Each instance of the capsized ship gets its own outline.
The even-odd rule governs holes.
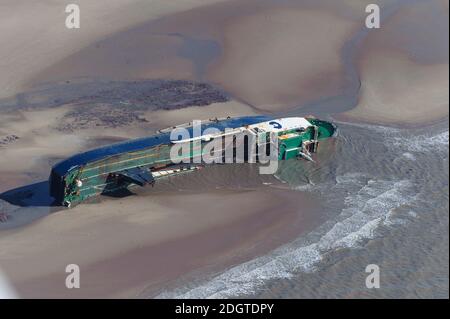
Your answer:
[[[218,133],[212,134],[201,134],[197,137],[186,139],[171,140],[171,130],[178,128],[185,128],[194,137],[192,122],[158,131],[155,135],[110,145],[75,155],[58,163],[53,167],[49,178],[50,194],[57,204],[69,207],[97,195],[113,192],[133,186],[153,185],[158,179],[195,170],[201,167],[201,164],[187,163],[175,163],[170,155],[171,147],[177,144],[190,143],[191,147],[179,156],[184,159],[192,159],[200,157],[206,152],[206,144],[213,139],[222,138],[231,134],[249,134],[261,140],[265,139],[270,143],[269,135],[275,136],[278,140],[277,154],[278,160],[287,160],[293,158],[312,160],[312,153],[317,151],[320,140],[334,136],[337,130],[334,124],[311,117],[291,117],[278,119],[267,116],[245,116],[245,117],[214,119],[201,123],[201,133],[210,128],[215,128]],[[235,139],[231,147],[236,150],[238,146]]]

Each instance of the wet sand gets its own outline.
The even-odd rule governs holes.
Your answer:
[[[344,114],[341,118],[377,123],[413,125],[430,123],[448,117],[449,97],[449,60],[448,23],[449,15],[448,6],[439,1],[431,1],[427,3],[419,3],[412,6],[404,6],[383,23],[383,28],[368,35],[363,44],[357,64],[360,71],[361,89],[358,104],[354,109]]]
[[[77,109],[79,105],[67,104],[51,108],[42,107],[39,103],[32,106],[4,112],[0,120],[3,135],[19,137],[9,139],[1,145],[0,172],[0,210],[5,216],[0,233],[0,265],[21,297],[131,297],[139,295],[144,289],[148,293],[159,289],[173,280],[203,267],[210,271],[241,261],[271,249],[293,238],[310,224],[304,221],[308,213],[306,199],[302,200],[306,212],[299,211],[293,204],[302,197],[290,190],[282,191],[265,189],[258,176],[248,177],[250,181],[256,181],[247,188],[238,190],[240,184],[232,181],[224,185],[222,190],[213,190],[218,184],[209,179],[210,173],[199,180],[183,175],[167,181],[169,186],[146,189],[136,195],[118,199],[107,197],[93,203],[80,205],[70,210],[51,206],[47,180],[51,165],[70,155],[99,145],[147,135],[156,130],[196,118],[205,119],[221,116],[253,114],[252,108],[233,100],[227,102],[169,110],[146,111],[142,116],[148,120],[127,125],[97,127],[78,124],[67,130],[61,125],[72,110]],[[80,264],[88,287],[76,292],[67,290],[64,285],[64,267],[70,263]],[[40,100],[44,98],[36,93],[30,101]],[[223,181],[226,172],[222,172],[216,177]],[[175,253],[189,251],[191,256]]]
[[[361,95],[356,108],[343,114],[340,118],[356,121],[374,123],[387,123],[393,125],[422,125],[441,120],[448,115],[449,87],[449,77],[448,64],[419,65],[411,61],[403,55],[395,53],[379,51],[368,54],[364,58],[363,63]]]
[[[66,29],[52,27],[65,17],[59,7],[49,2],[31,5],[34,11],[26,3],[9,1],[4,5],[25,18],[30,12],[39,17],[34,28],[0,14],[0,24],[15,32],[0,32],[0,41],[11,45],[0,47],[0,98],[0,139],[7,138],[8,142],[0,145],[0,193],[26,185],[45,197],[44,187],[51,165],[68,155],[112,141],[148,135],[157,129],[196,119],[263,113],[301,112],[304,105],[313,106],[319,100],[329,100],[325,114],[334,114],[333,97],[347,90],[356,79],[349,79],[343,55],[345,46],[362,28],[365,3],[345,2],[339,7],[335,1],[285,1],[231,1],[215,4],[192,0],[169,5],[168,1],[154,1],[150,4],[129,0],[109,2],[106,10],[102,1],[80,3],[87,7],[80,32],[68,34]],[[0,200],[0,212],[9,214],[12,222],[20,214],[22,226],[0,231],[0,266],[23,297],[134,297],[145,291],[145,296],[153,296],[173,281],[197,271],[205,273],[222,269],[265,253],[299,236],[316,225],[322,217],[314,215],[316,205],[298,191],[283,189],[277,181],[261,179],[244,171],[234,172],[234,178],[228,179],[230,171],[218,171],[169,181],[166,185],[123,198],[105,198],[67,210],[51,207],[45,198],[37,203],[31,197],[12,203]],[[448,117],[448,46],[436,43],[423,25],[433,23],[429,29],[438,31],[438,41],[447,30],[439,24],[448,17],[448,7],[438,14],[430,14],[423,6],[406,17],[427,16],[424,20],[413,18],[421,36],[416,43],[411,31],[386,34],[371,33],[353,61],[362,84],[355,109],[335,117],[358,122],[373,122],[392,125],[423,124]],[[78,105],[57,102],[50,108],[21,107],[23,95],[13,95],[43,84],[51,86],[80,79],[110,81],[116,80],[179,79],[210,82],[230,95],[230,101],[172,110],[147,110],[141,114],[146,121],[111,127],[75,127],[71,132],[57,129],[63,118]],[[64,266],[74,262],[81,266],[83,290],[71,291],[64,288]],[[385,25],[393,30],[403,30],[403,19],[392,17]],[[10,106],[10,97],[18,108],[3,113],[2,105]],[[418,51],[425,38],[433,50]],[[44,96],[36,95],[32,101],[46,101]],[[62,95],[68,93],[58,87]]]
[[[291,108],[321,97],[337,94],[342,88],[342,84],[345,80],[343,66],[340,60],[340,48],[355,30],[357,23],[326,10],[320,10],[315,8],[293,7],[263,9],[246,16],[230,19],[224,27],[224,52],[220,59],[209,71],[209,78],[245,101],[263,111],[274,112]]]
[[[141,79],[173,78],[210,81],[227,91],[237,100],[263,113],[277,113],[295,110],[301,111],[304,105],[314,110],[314,105],[329,100],[326,111],[333,114],[333,100],[341,95],[347,96],[343,102],[349,111],[340,115],[340,119],[389,124],[414,124],[434,122],[448,116],[448,41],[444,40],[448,34],[448,8],[440,1],[431,1],[428,5],[419,3],[406,5],[401,2],[379,2],[386,15],[382,22],[382,29],[369,32],[364,25],[366,1],[345,3],[340,6],[332,1],[288,1],[282,2],[245,0],[240,2],[228,1],[181,12],[141,24],[102,39],[44,69],[28,80],[28,86],[47,81],[62,81],[74,78]],[[356,40],[360,45],[351,45]]]
[[[93,203],[79,206],[69,211],[58,212],[20,230],[3,231],[0,235],[2,246],[0,258],[4,270],[22,297],[131,297],[151,288],[158,289],[179,276],[205,267],[209,271],[239,262],[257,254],[274,248],[298,235],[309,225],[307,211],[311,211],[306,199],[293,191],[266,189],[253,189],[238,191],[230,189],[197,193],[166,192],[162,194],[150,194],[119,199],[109,199],[99,203]],[[65,266],[71,263],[79,264],[82,272],[82,290],[69,290],[64,287]],[[303,209],[297,209],[293,197],[303,202]],[[204,208],[199,209],[198,202]]]
[[[0,83],[1,90],[0,97],[9,96],[20,92],[28,88],[29,80],[43,70],[94,42],[105,37],[143,22],[161,17],[168,14],[190,9],[204,5],[204,1],[198,0],[179,1],[175,4],[162,0],[152,0],[143,2],[138,0],[124,0],[96,1],[82,0],[77,2],[81,9],[82,25],[80,29],[74,30],[68,30],[65,26],[65,4],[46,0],[38,2],[6,0],[0,5],[6,9],[0,11],[0,42],[6,44],[1,46],[0,51],[1,60],[0,65],[1,70]],[[217,0],[212,0],[207,3],[213,3]]]
[[[358,30],[363,15],[352,6],[348,7],[358,13],[350,18],[337,9],[332,1],[323,1],[317,4],[290,1],[282,2],[246,0],[242,1],[231,1],[182,12],[149,22],[105,38],[45,69],[30,80],[29,85],[50,81],[59,81],[75,77],[88,77],[137,79],[148,78],[177,78],[195,80],[207,80],[223,88],[235,98],[264,112],[274,112],[293,108],[321,97],[338,94],[346,83],[344,66],[341,62],[340,51],[346,41]],[[121,48],[120,52],[116,52],[116,48]]]

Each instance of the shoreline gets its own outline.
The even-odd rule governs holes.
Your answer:
[[[296,237],[310,227],[307,222],[311,213],[307,199],[295,191],[255,190],[246,192],[224,191],[200,194],[180,195],[172,199],[186,207],[186,200],[192,203],[200,199],[212,206],[209,212],[190,211],[181,213],[170,209],[170,216],[165,216],[167,210],[153,204],[164,198],[170,198],[171,194],[157,195],[147,197],[110,200],[99,203],[75,207],[71,212],[63,211],[49,216],[20,230],[0,232],[0,239],[6,248],[2,253],[2,267],[19,294],[26,298],[39,297],[43,298],[60,297],[74,298],[85,297],[128,297],[153,294],[181,276],[206,268],[209,272],[219,270],[267,252]],[[64,266],[70,263],[79,263],[86,289],[68,290],[62,285],[65,277]],[[135,210],[131,213],[108,213],[107,207],[116,207],[127,201],[137,201],[153,210],[152,217]],[[293,209],[292,205],[282,205],[287,197],[302,198],[306,215]],[[13,244],[23,231],[35,238],[36,244],[25,247]],[[132,229],[134,234],[127,243],[121,242],[122,235],[109,236],[118,231],[128,233],[127,228]],[[44,260],[37,268],[25,260],[33,260],[33,255]],[[229,204],[222,206],[231,199],[241,210],[233,213]],[[66,238],[66,244],[62,247],[54,240],[62,235]],[[112,250],[103,245],[107,242],[119,245]],[[20,266],[14,261],[20,254],[24,256]],[[78,218],[77,226],[67,224],[74,218]],[[89,252],[82,248],[91,241]],[[198,226],[189,225],[194,217]],[[157,234],[166,229],[164,236]],[[273,206],[283,208],[274,211]],[[98,214],[99,205],[104,207]],[[180,230],[167,232],[170,228]],[[248,208],[242,212],[243,205]],[[10,250],[15,246],[14,253]]]
[[[414,122],[396,121],[398,122],[392,121],[388,123],[381,121],[378,122],[374,120],[368,120],[363,117],[353,116],[342,113],[340,114],[332,115],[331,117],[337,120],[338,124],[340,122],[352,124],[370,125],[387,127],[399,129],[410,129],[431,127],[437,125],[443,124],[449,121],[449,116],[436,118],[435,120],[423,121],[419,123]]]
[[[230,98],[226,101],[212,99],[208,105],[193,105],[179,109],[145,109],[124,125],[78,126],[86,117],[66,117],[70,112],[91,110],[93,99],[77,104],[57,103],[55,108],[9,110],[7,114],[0,108],[0,141],[8,141],[0,145],[0,193],[25,184],[47,179],[50,168],[57,160],[86,149],[113,141],[149,135],[155,130],[201,117],[297,111],[302,112],[301,104],[328,98],[345,90],[343,46],[361,25],[362,4],[344,4],[349,13],[335,12],[334,1],[318,1],[307,5],[287,3],[279,6],[275,1],[218,1],[214,4],[193,0],[172,7],[158,0],[143,5],[131,0],[124,4],[118,0],[104,13],[108,18],[119,14],[117,4],[127,8],[125,17],[113,28],[94,19],[104,1],[94,4],[85,25],[93,29],[98,24],[102,29],[92,34],[80,33],[69,40],[60,32],[40,33],[56,21],[39,21],[35,30],[26,24],[20,26],[5,18],[0,21],[18,33],[13,36],[0,32],[0,40],[12,44],[0,50],[0,56],[7,59],[0,69],[0,82],[5,88],[1,95],[14,92],[10,102],[23,107],[28,98],[37,103],[73,93],[69,88],[33,95],[36,85],[45,84],[52,89],[56,80],[77,82],[79,76],[97,75],[122,81],[133,77],[148,80],[194,80],[213,84]],[[276,182],[256,174],[251,168],[229,167],[168,181],[156,189],[139,191],[134,195],[122,198],[104,198],[66,210],[56,212],[44,201],[36,201],[25,192],[22,204],[4,206],[0,199],[0,213],[15,213],[26,222],[19,228],[0,230],[0,267],[8,276],[23,297],[109,297],[149,297],[185,278],[197,277],[200,272],[209,274],[263,254],[300,236],[324,221],[318,212],[321,200],[298,191],[264,184]],[[419,6],[408,13],[407,17],[426,15],[426,19],[411,22],[420,37],[416,38],[401,28],[405,22],[401,17],[386,21],[391,35],[373,32],[357,51],[354,63],[363,83],[375,96],[361,90],[356,107],[350,111],[331,116],[355,123],[411,128],[433,125],[426,121],[432,114],[438,123],[448,121],[448,75],[438,69],[448,65],[448,53],[426,36],[434,29],[445,32],[432,14],[427,16],[427,9]],[[65,265],[79,263],[87,290],[71,291],[64,287]],[[104,98],[95,100],[98,114],[108,115],[121,101],[120,96],[112,102]],[[75,125],[72,131],[58,130],[64,120]],[[15,8],[14,1],[8,0],[13,12],[24,14],[23,8]],[[432,50],[420,51],[422,41],[426,40]],[[59,8],[49,5],[49,17]],[[432,102],[434,113],[422,106]],[[326,105],[325,110],[331,114],[335,105]],[[35,14],[46,15],[38,4]],[[131,114],[116,113],[118,119]],[[440,73],[439,80],[433,77],[437,69]],[[148,35],[152,28],[161,33]],[[411,60],[407,53],[420,56]],[[179,29],[183,36],[173,36]]]

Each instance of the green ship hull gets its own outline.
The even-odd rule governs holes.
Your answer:
[[[155,135],[141,139],[133,140],[100,148],[73,156],[57,164],[53,167],[49,178],[51,195],[59,205],[71,206],[98,195],[113,192],[136,185],[143,186],[149,184],[153,185],[155,181],[161,178],[194,170],[205,164],[200,160],[208,151],[206,147],[208,139],[203,136],[200,140],[172,141],[170,134],[170,130],[166,129]],[[332,123],[312,118],[298,118],[274,119],[264,116],[249,116],[238,118],[216,119],[208,121],[206,125],[202,125],[202,129],[214,128],[221,132],[228,130],[249,130],[258,135],[265,134],[269,143],[269,132],[276,136],[278,140],[278,145],[276,157],[280,160],[287,160],[293,158],[303,158],[312,161],[311,154],[316,152],[320,141],[336,135],[336,128]],[[171,148],[177,144],[190,144],[188,151],[179,153],[171,158]],[[226,135],[220,133],[216,136],[212,136],[212,139]],[[192,134],[192,127],[184,126],[189,130]],[[237,148],[237,144],[232,144],[231,148]],[[184,163],[176,163],[183,158]],[[244,160],[248,161],[247,153]]]

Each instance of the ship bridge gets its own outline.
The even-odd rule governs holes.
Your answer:
[[[303,129],[305,130],[312,125],[308,120],[302,117],[291,117],[287,118],[283,118],[275,119],[255,124],[249,125],[248,128],[254,130],[258,132],[264,131],[265,132],[272,132],[277,133],[295,129]]]
[[[229,135],[235,135],[247,132],[255,136],[260,135],[263,133],[280,133],[288,131],[293,130],[305,131],[308,127],[314,126],[308,120],[302,117],[292,117],[286,118],[270,119],[262,122],[240,126],[225,132],[224,128],[219,132],[211,134],[203,134],[199,136],[195,136],[191,138],[178,140],[172,140],[171,142],[175,144],[181,143],[192,142],[198,140],[204,141],[208,141],[212,139],[219,138]]]

